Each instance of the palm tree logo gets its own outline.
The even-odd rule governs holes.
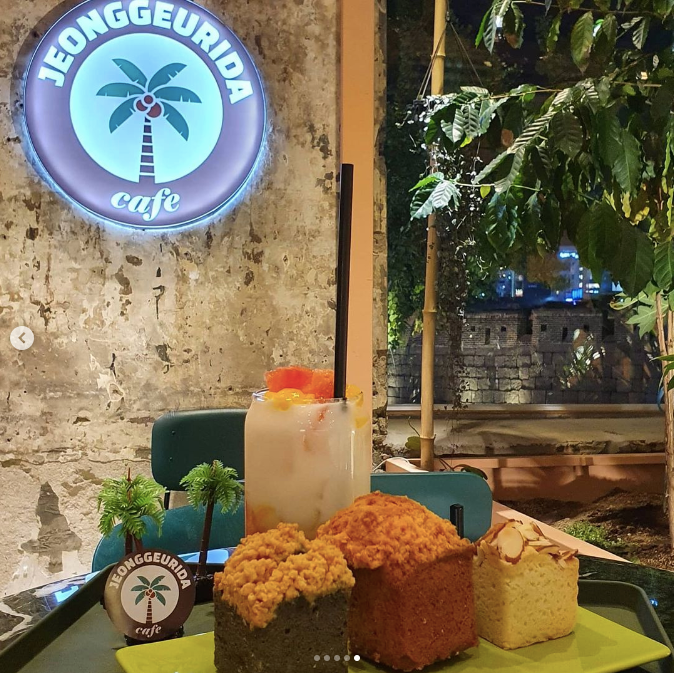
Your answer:
[[[146,625],[153,625],[153,613],[152,604],[155,599],[159,601],[162,605],[166,605],[166,600],[162,594],[171,591],[170,587],[161,583],[165,576],[164,574],[157,577],[151,582],[146,578],[139,575],[138,577],[139,583],[130,590],[139,593],[135,600],[135,605],[138,605],[143,599],[147,599]]]
[[[150,79],[134,64],[126,59],[116,58],[112,61],[117,65],[130,81],[106,84],[97,92],[98,96],[126,98],[112,113],[109,122],[109,132],[113,133],[134,114],[143,114],[145,117],[142,142],[139,176],[155,178],[153,138],[153,120],[163,116],[174,129],[186,142],[189,138],[189,127],[183,115],[167,101],[177,102],[201,103],[200,98],[192,91],[183,87],[167,86],[186,66],[180,63],[171,63],[159,69]]]

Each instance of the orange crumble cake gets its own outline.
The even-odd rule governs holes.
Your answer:
[[[565,636],[573,630],[576,621],[579,563],[574,550],[563,550],[544,536],[537,524],[510,521],[494,525],[476,544],[476,554],[474,560],[474,579],[478,635],[503,649],[513,649]]]
[[[343,555],[335,546],[320,540],[308,541],[297,525],[279,524],[277,528],[245,538],[225,565],[223,572],[215,574],[214,587],[215,627],[215,663],[218,673],[296,673],[315,670],[330,673],[346,671],[348,598],[355,581]],[[324,655],[330,655],[331,662],[324,661]]]
[[[472,577],[473,546],[466,540],[459,538],[453,525],[409,498],[387,495],[377,492],[359,497],[351,506],[338,512],[332,519],[319,528],[318,539],[329,541],[340,548],[354,574],[356,582],[350,599],[348,625],[350,651],[402,671],[411,671],[445,659],[477,644]]]

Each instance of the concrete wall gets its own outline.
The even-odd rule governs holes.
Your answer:
[[[181,233],[150,235],[109,228],[83,218],[45,186],[24,154],[25,144],[18,123],[21,113],[18,84],[27,55],[40,36],[42,18],[57,8],[57,0],[0,1],[0,237],[0,516],[3,543],[0,547],[0,595],[88,569],[97,538],[95,499],[102,478],[121,475],[127,467],[147,473],[152,420],[170,409],[245,405],[267,368],[295,362],[326,366],[333,347],[334,286],[339,54],[337,3],[330,0],[276,0],[272,3],[237,0],[205,0],[202,4],[221,17],[239,35],[261,70],[269,103],[269,144],[266,162],[256,183],[233,210],[211,225]],[[28,325],[35,333],[35,346],[21,354],[9,345],[9,333],[17,325]]]

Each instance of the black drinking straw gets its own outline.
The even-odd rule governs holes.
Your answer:
[[[460,538],[464,538],[464,507],[460,504],[457,503],[450,506],[450,520],[454,525],[456,527],[457,533]]]
[[[352,219],[353,173],[354,168],[352,164],[342,164],[340,172],[340,190],[339,213],[337,271],[336,328],[334,375],[334,398],[345,398],[346,391],[347,346],[351,241]]]

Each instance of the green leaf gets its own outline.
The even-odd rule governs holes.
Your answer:
[[[571,35],[571,53],[574,62],[583,73],[589,64],[591,48],[593,41],[594,20],[591,12],[587,12],[578,19],[573,28]]]
[[[146,591],[148,587],[146,586],[141,585],[137,585],[130,590],[133,591]]]
[[[453,181],[448,180],[444,180],[437,184],[430,196],[433,207],[436,211],[450,206],[450,202],[454,204],[454,207],[458,207],[460,194],[458,189]]]
[[[467,123],[466,112],[462,106],[456,110],[451,126],[451,130],[448,134],[449,129],[449,125],[443,125],[443,129],[453,144],[459,144],[462,140],[465,134],[465,130]]]
[[[581,149],[583,144],[583,130],[578,118],[571,112],[567,111],[563,111],[558,113],[552,118],[551,127],[557,147],[573,160]]]
[[[670,80],[664,83],[657,91],[652,100],[651,107],[651,114],[656,119],[665,119],[670,113],[674,104],[674,82]]]
[[[496,34],[498,29],[497,24],[496,15],[493,6],[486,16],[486,25],[483,32],[483,37],[484,43],[489,52],[493,54],[496,38]]]
[[[601,22],[594,39],[594,43],[592,49],[592,53],[601,64],[608,62],[613,55],[616,43],[617,35],[617,20],[612,14],[605,17]]]
[[[456,471],[465,472],[475,474],[487,481],[488,477],[486,473],[480,469],[470,465],[466,464],[461,464],[454,466],[453,470]]]
[[[560,13],[556,15],[552,21],[546,37],[546,49],[548,53],[552,52],[554,51],[558,41],[560,30],[562,14]]]
[[[189,137],[189,128],[187,122],[179,111],[168,103],[163,103],[164,111],[163,117],[167,120],[183,139],[187,141]]]
[[[494,0],[487,19],[483,35],[484,42],[489,52],[493,52],[495,44],[497,31],[499,30],[499,25],[503,26],[503,21],[506,14],[510,8],[513,0]]]
[[[161,580],[163,580],[165,576],[166,575],[159,575],[161,576],[157,576],[152,582],[150,586],[152,587],[150,588],[155,588],[156,586],[160,584]]]
[[[613,173],[621,187],[625,192],[634,193],[639,183],[641,170],[640,147],[638,140],[628,131],[622,128],[619,145],[614,145],[615,155],[615,159],[613,165]]]
[[[428,122],[427,129],[425,135],[425,142],[428,146],[434,143],[441,129],[441,124],[449,120],[455,112],[455,107],[451,104],[447,105],[434,111]]]
[[[653,274],[654,256],[654,249],[647,235],[624,220],[620,237],[619,245],[613,268],[609,269],[628,295],[635,296],[641,292],[648,284]]]
[[[163,605],[166,605],[166,601],[162,594],[160,593],[156,593],[156,597],[159,602]]]
[[[578,224],[574,241],[582,265],[592,270],[597,268],[598,264],[594,254],[594,249],[591,244],[590,234],[593,220],[590,209],[583,216]]]
[[[135,601],[135,605],[138,605],[145,597],[144,593],[142,594],[138,594]]]
[[[611,169],[615,178],[623,191],[633,195],[638,185],[641,173],[641,167],[640,146],[636,138],[628,131],[622,128],[616,114],[610,110],[601,110],[597,116],[600,153],[605,162]]]
[[[484,185],[480,187],[480,194],[482,198],[486,198],[490,193],[492,188],[490,185]]]
[[[517,49],[521,47],[523,39],[523,31],[524,25],[522,12],[516,4],[512,4],[508,12],[504,15],[503,24],[503,33],[506,40],[511,47]]]
[[[509,249],[514,243],[517,231],[517,225],[516,212],[512,205],[510,197],[496,192],[491,199],[485,211],[484,222],[487,238],[496,251],[503,253]]]
[[[422,189],[417,191],[413,196],[410,206],[411,211],[410,214],[411,219],[424,219],[433,212],[433,206],[431,198],[431,192]]]
[[[185,64],[177,63],[172,63],[163,67],[155,73],[151,79],[148,86],[148,91],[153,92],[156,88],[167,84],[187,66]]]
[[[638,307],[637,312],[627,320],[627,324],[636,324],[639,329],[640,336],[643,337],[654,329],[657,321],[657,310],[652,306],[642,305]]]
[[[620,220],[615,210],[605,203],[599,203],[593,205],[590,211],[591,225],[589,234],[590,256],[591,263],[589,265],[595,278],[600,278],[603,271],[612,267],[619,248]]]
[[[674,7],[674,0],[654,0],[654,9],[656,13],[662,17],[665,17],[669,15]]]
[[[653,276],[658,286],[661,290],[667,291],[671,288],[674,281],[674,243],[670,241],[659,245],[655,248]]]
[[[483,182],[493,172],[500,166],[509,155],[507,152],[503,152],[498,155],[486,166],[483,169],[473,180],[474,184],[479,184]]]
[[[486,12],[483,16],[477,35],[475,41],[475,47],[478,47],[481,43],[484,37],[485,32],[489,19],[491,15],[491,9]]]
[[[558,201],[553,194],[549,194],[545,200],[541,211],[543,227],[543,233],[547,242],[548,249],[555,252],[559,247],[561,236],[561,214]]]
[[[139,68],[134,64],[126,59],[117,58],[112,60],[124,73],[131,81],[136,83],[143,87],[145,87],[147,83],[147,78]]]
[[[109,130],[111,134],[113,132],[134,114],[134,99],[127,99],[114,110],[109,121]]]
[[[542,232],[544,227],[541,215],[541,207],[538,193],[535,193],[530,196],[525,205],[525,210],[522,219],[522,231],[527,245],[532,249],[536,247],[538,239]]]
[[[410,190],[410,192],[414,192],[430,186],[435,184],[440,181],[444,179],[444,174],[440,172],[435,172],[419,180]]]
[[[158,89],[154,92],[155,96],[161,100],[165,100],[183,102],[187,102],[202,103],[201,99],[193,92],[188,89],[180,87],[165,87]]]
[[[496,192],[505,192],[511,187],[519,175],[525,152],[525,148],[519,148],[515,153],[506,153],[506,157],[512,157],[508,172],[504,177],[495,182],[494,187]],[[503,163],[507,165],[507,161]]]
[[[642,17],[636,26],[632,35],[632,40],[635,47],[640,50],[642,49],[646,41],[648,35],[650,24],[650,17]]]
[[[120,97],[125,98],[131,95],[138,95],[144,93],[143,89],[133,84],[127,83],[112,83],[102,87],[97,93],[96,96]]]
[[[408,455],[413,458],[420,456],[421,446],[421,441],[420,436],[414,435],[407,438],[405,446],[408,451]]]
[[[594,278],[600,278],[603,270],[617,268],[616,259],[621,230],[621,223],[618,215],[615,210],[605,203],[595,203],[582,216],[575,235],[575,242],[582,265],[590,269]]]

